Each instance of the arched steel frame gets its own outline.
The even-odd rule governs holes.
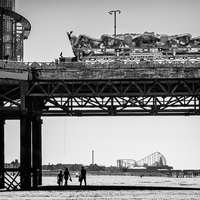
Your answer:
[[[137,165],[140,166],[146,166],[144,165],[151,166],[160,166],[165,165],[167,164],[166,159],[160,152],[155,152],[150,155],[138,161],[137,160]]]
[[[155,152],[150,155],[136,162],[135,160],[131,159],[118,159],[117,162],[117,167],[120,168],[127,168],[131,169],[130,168],[146,166],[160,166],[160,167],[167,164],[166,159],[160,152]]]

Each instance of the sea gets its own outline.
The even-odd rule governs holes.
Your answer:
[[[97,190],[91,191],[81,190],[49,190],[43,191],[39,190],[35,191],[8,191],[4,190],[0,191],[0,199],[11,200],[38,200],[42,199],[49,200],[57,200],[55,199],[64,200],[100,200],[128,200],[132,199],[141,200],[158,200],[156,199],[165,200],[200,200],[200,190],[195,190],[200,188],[200,177],[192,177],[188,178],[184,177],[180,178],[170,177],[153,177],[149,176],[145,177],[121,175],[87,175],[87,185],[99,185],[140,186],[156,186],[173,187],[196,188],[193,190],[186,190],[188,189],[180,190]],[[57,176],[46,176],[42,178],[42,184],[45,186],[53,185],[57,185]],[[74,175],[71,182],[69,180],[68,185],[79,185],[78,178]]]

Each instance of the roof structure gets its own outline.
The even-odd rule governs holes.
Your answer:
[[[24,17],[17,13],[13,11],[5,9],[1,7],[0,8],[0,13],[10,17],[17,23],[19,23],[23,26],[24,34],[23,32],[24,36],[24,39],[27,39],[30,33],[31,29],[31,25],[29,21]]]
[[[23,41],[28,38],[29,35],[31,30],[31,25],[29,21],[24,17],[17,13],[12,10],[2,7],[0,7],[0,16],[1,20],[0,27],[0,59],[4,60],[4,59],[8,60],[7,59],[15,61],[23,61],[24,48],[24,44]]]

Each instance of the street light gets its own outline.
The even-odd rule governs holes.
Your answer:
[[[111,16],[114,12],[114,43],[115,45],[116,35],[116,13],[119,13],[120,15],[121,11],[119,10],[113,10],[108,12]]]

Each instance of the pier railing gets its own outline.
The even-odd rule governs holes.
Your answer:
[[[114,61],[116,62],[94,63],[83,63],[79,62],[65,63],[57,63],[53,62],[49,63],[43,62],[14,62],[10,61],[6,62],[4,61],[0,61],[0,71],[2,75],[0,78],[4,78],[9,73],[16,73],[20,74],[24,73],[28,74],[28,79],[39,79],[43,80],[48,79],[108,79],[135,79],[168,78],[200,78],[200,61],[191,61],[187,60],[183,62],[184,61],[176,61],[163,61],[162,62],[156,61],[126,62],[128,63]],[[12,74],[12,79],[14,75],[16,74]]]

